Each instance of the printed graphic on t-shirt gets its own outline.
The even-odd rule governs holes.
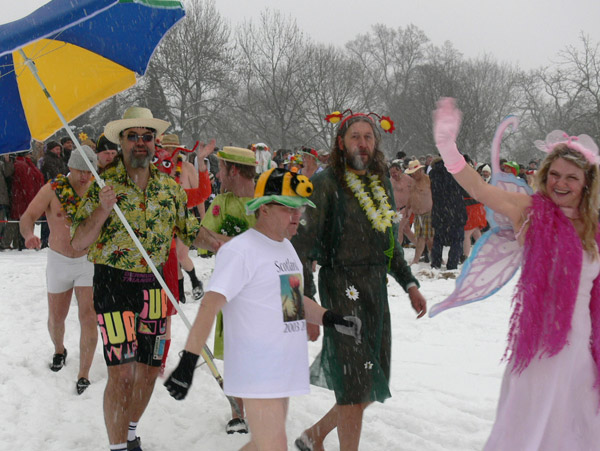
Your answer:
[[[283,322],[288,322],[304,320],[305,316],[303,300],[303,292],[302,275],[298,273],[299,274],[290,274],[280,275],[280,281],[282,305],[283,317]]]

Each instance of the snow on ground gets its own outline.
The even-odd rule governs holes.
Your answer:
[[[391,389],[392,397],[383,404],[377,403],[366,410],[360,450],[436,451],[441,450],[481,450],[492,427],[504,365],[500,361],[504,349],[513,281],[489,300],[442,313],[433,319],[426,317],[417,321],[403,290],[390,278],[389,286],[393,341]],[[69,354],[66,367],[56,374],[47,368],[54,350],[46,329],[47,307],[45,280],[46,251],[0,252],[0,274],[5,316],[0,323],[0,357],[2,364],[0,375],[0,450],[72,450],[101,451],[109,449],[102,413],[102,399],[106,378],[106,370],[99,344],[90,375],[92,384],[83,395],[77,396],[75,390],[79,352],[78,348],[79,328],[75,299],[67,320],[65,341]],[[151,402],[138,428],[145,451],[200,450],[237,450],[247,442],[247,435],[226,435],[224,427],[229,418],[229,405],[209,371],[204,367],[197,370],[190,394],[184,401],[174,401],[158,380]],[[311,387],[311,395],[291,398],[287,425],[289,449],[295,449],[293,442],[300,433],[323,415],[334,403],[333,393],[319,387]],[[420,277],[421,289],[430,305],[439,302],[452,292],[455,281],[441,278]],[[188,332],[182,321],[174,317],[173,339],[167,372],[171,371],[178,361],[177,352],[182,349]],[[214,264],[214,259],[193,258],[198,275],[206,282]],[[182,306],[186,315],[192,322],[200,303],[189,303]],[[326,450],[339,450],[336,434],[332,432],[325,442]],[[311,361],[320,350],[320,342],[308,344]],[[429,273],[427,264],[412,267],[415,273]],[[408,260],[412,260],[412,249],[405,252]],[[186,276],[186,291],[192,291]]]

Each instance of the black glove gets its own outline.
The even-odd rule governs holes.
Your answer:
[[[199,356],[184,350],[181,354],[179,363],[176,369],[171,374],[164,384],[171,396],[178,400],[184,399],[192,383],[193,375]]]
[[[328,310],[323,314],[322,321],[324,327],[333,327],[340,333],[354,337],[357,345],[361,343],[361,337],[360,333],[362,325],[360,318],[353,316],[342,316],[331,311],[332,310]]]

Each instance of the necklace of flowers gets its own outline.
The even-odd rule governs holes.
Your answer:
[[[69,182],[68,178],[60,173],[55,179],[51,180],[50,185],[54,191],[63,209],[71,221],[78,208],[81,199]]]
[[[399,214],[393,211],[388,201],[388,197],[385,190],[382,185],[378,175],[372,174],[366,175],[369,181],[368,185],[372,193],[372,195],[365,190],[365,185],[357,175],[350,171],[346,171],[344,177],[348,186],[353,193],[371,223],[373,228],[381,232],[385,232],[391,226],[393,222],[399,222],[401,218]]]

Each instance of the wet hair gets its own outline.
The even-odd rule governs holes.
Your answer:
[[[334,142],[330,159],[330,164],[336,177],[345,187],[344,176],[346,168],[346,162],[345,151],[339,148],[339,138],[344,138],[350,126],[358,122],[364,122],[369,124],[372,128],[375,140],[375,144],[373,158],[367,170],[382,177],[387,174],[387,169],[383,152],[379,148],[381,140],[381,135],[378,129],[370,118],[366,116],[354,116],[345,121],[338,129]]]
[[[225,165],[226,170],[229,175],[232,167],[237,167],[241,176],[247,179],[251,179],[255,178],[256,174],[256,169],[254,166],[239,164],[228,161],[222,160]]]
[[[560,158],[575,165],[584,171],[585,175],[585,183],[582,193],[579,210],[584,227],[583,231],[582,244],[585,251],[594,259],[598,259],[598,251],[595,239],[598,227],[599,189],[600,189],[599,170],[597,165],[589,163],[587,159],[580,153],[570,148],[565,144],[559,144],[554,149],[546,158],[542,163],[536,175],[536,185],[541,193],[548,196],[547,187],[548,174],[551,166],[554,162]]]

